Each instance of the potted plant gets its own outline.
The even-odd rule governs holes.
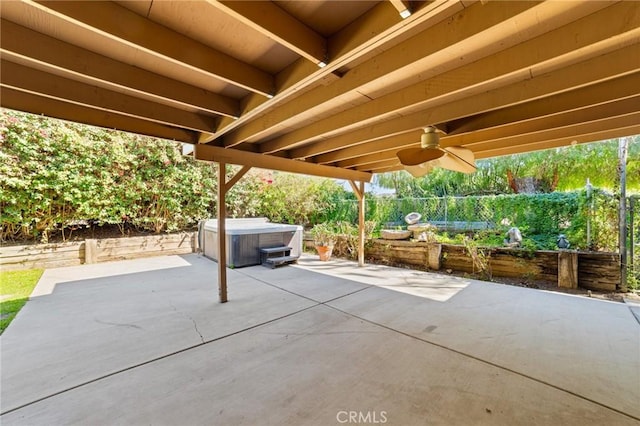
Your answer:
[[[314,226],[311,231],[316,249],[319,255],[321,261],[328,261],[331,257],[332,252],[336,239],[336,233],[330,224],[326,223],[322,223]]]

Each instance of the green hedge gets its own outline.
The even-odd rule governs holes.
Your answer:
[[[123,230],[130,227],[144,231],[161,232],[187,229],[195,225],[198,220],[215,216],[217,178],[216,168],[210,163],[200,162],[181,154],[181,144],[1,109],[0,116],[0,239],[47,239],[51,234],[79,224],[102,225],[116,225]],[[308,225],[326,219],[324,213],[333,200],[345,198],[345,190],[331,180],[300,177],[257,170],[252,170],[235,185],[227,196],[228,216],[233,217],[248,217],[265,216],[274,221]],[[228,166],[227,172],[230,176],[237,168]]]
[[[176,143],[63,122],[36,116],[3,111],[0,123],[1,138],[0,149],[0,201],[3,238],[46,235],[60,227],[88,220],[101,224],[128,224],[142,229],[156,231],[182,229],[210,211],[214,202],[212,189],[215,181],[212,169],[181,155]]]

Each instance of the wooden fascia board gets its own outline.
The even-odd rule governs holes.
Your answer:
[[[44,64],[95,80],[185,105],[218,114],[234,117],[239,115],[239,104],[237,100],[180,82],[103,56],[64,42],[2,19],[0,25],[1,50],[3,55],[14,54],[25,60],[34,61]]]
[[[281,44],[317,65],[322,62],[326,65],[327,60],[327,41],[320,35],[296,19],[274,3],[269,1],[218,1],[208,0],[208,2],[231,16]]]
[[[37,114],[42,114],[50,117],[107,128],[114,129],[165,139],[193,143],[197,140],[197,134],[192,131],[160,124],[131,117],[69,103],[59,100],[43,97],[33,94],[9,88],[2,86],[0,90],[0,105],[7,108]]]
[[[363,172],[316,164],[262,154],[248,152],[202,144],[195,145],[195,158],[199,160],[220,162],[253,167],[331,178],[369,182],[371,179],[371,174]]]
[[[637,86],[637,76],[633,73],[640,68],[640,61],[631,61],[627,59],[638,55],[638,45],[632,45],[558,70],[554,70],[504,87],[467,97],[442,105],[420,111],[350,132],[315,143],[291,150],[290,158],[306,158],[342,148],[400,133],[419,129],[431,124],[446,122],[495,110],[499,114],[499,109],[554,95],[592,84],[607,84],[606,80],[632,79],[636,85],[629,86],[624,84],[618,85],[617,91],[626,91],[628,96],[634,94],[633,88]],[[552,113],[557,106],[549,104],[550,112],[541,111],[540,115]],[[577,104],[583,99],[578,99],[573,102]]]
[[[157,56],[189,67],[250,91],[270,97],[275,92],[274,79],[272,75],[228,55],[218,51],[154,22],[112,2],[72,2],[42,1],[35,4],[43,11],[54,14],[70,23],[95,31],[107,37],[140,49]]]
[[[81,105],[158,122],[165,124],[203,132],[215,132],[216,124],[214,118],[186,111],[108,90],[30,68],[3,59],[0,63],[2,78],[2,85]]]
[[[261,144],[261,152],[270,153],[291,148],[319,138],[338,129],[386,115],[399,114],[416,107],[425,108],[443,104],[469,94],[485,92],[518,81],[524,81],[538,74],[538,69],[561,68],[586,59],[587,54],[595,56],[608,49],[613,44],[620,46],[627,40],[640,40],[640,3],[623,2],[584,17],[562,27],[463,66],[427,79],[407,87],[299,128]],[[629,16],[627,20],[615,20],[621,14]],[[602,22],[618,22],[613,25],[603,27]],[[577,33],[583,33],[583,37],[573,37]],[[585,56],[579,57],[576,52]]]

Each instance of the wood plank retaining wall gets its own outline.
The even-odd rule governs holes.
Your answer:
[[[377,261],[419,266],[423,268],[438,269],[433,267],[433,259],[429,260],[429,252],[439,245],[441,250],[440,259],[440,269],[450,269],[463,272],[474,273],[472,261],[464,246],[441,244],[432,244],[420,242],[385,240],[377,239],[369,242],[366,251],[367,258]],[[559,260],[558,251],[543,251],[527,252],[523,250],[504,248],[491,248],[489,260],[492,275],[498,277],[508,277],[538,279],[558,282],[558,270]],[[585,252],[571,252],[577,255],[577,285],[583,288],[596,290],[615,291],[620,281],[620,270],[619,255],[615,253]]]
[[[157,235],[149,236],[99,239],[88,239],[84,241],[50,244],[44,244],[0,247],[0,269],[5,271],[21,269],[42,268],[46,269],[67,266],[73,266],[88,263],[105,262],[163,255],[175,255],[191,253],[197,251],[197,232],[188,232],[186,233]]]

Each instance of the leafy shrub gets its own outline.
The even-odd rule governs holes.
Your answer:
[[[481,231],[475,239],[480,245],[493,246],[501,246],[506,232],[512,226],[517,226],[521,231],[525,239],[531,240],[538,249],[555,249],[558,234],[565,234],[571,242],[573,248],[601,250],[615,250],[617,243],[617,200],[612,195],[600,190],[594,190],[590,199],[587,195],[586,190],[559,192],[541,194],[520,194],[456,197],[406,198],[402,199],[367,197],[366,218],[387,227],[404,224],[404,215],[413,211],[421,213],[423,221],[458,222],[486,222],[492,229],[486,232]],[[336,222],[343,221],[355,223],[357,215],[356,200],[338,201],[339,205],[330,209],[331,220]],[[462,243],[463,233],[461,237],[439,235],[438,241]],[[591,247],[587,247],[587,220],[591,220]]]
[[[46,241],[50,233],[80,223],[113,224],[157,232],[178,230],[194,224],[199,219],[208,216],[214,205],[215,177],[212,168],[182,155],[176,143],[49,119],[42,117],[3,110],[0,117],[0,208],[2,212],[0,238],[41,238]]]
[[[196,161],[181,154],[181,145],[174,142],[135,135],[6,110],[0,110],[0,239],[41,239],[46,241],[52,232],[61,232],[78,224],[117,225],[123,231],[129,228],[158,233],[188,229],[204,218],[215,217],[216,208],[217,168],[210,163]],[[348,196],[345,190],[333,180],[304,177],[253,169],[233,186],[226,197],[228,217],[246,217],[265,216],[272,221],[307,225],[326,221],[328,208],[338,200]],[[227,166],[226,172],[229,177],[237,171],[237,166]]]
[[[297,224],[307,226],[328,221],[328,213],[330,206],[334,205],[338,199],[344,199],[346,191],[333,180],[294,175],[286,173],[274,173],[272,184],[264,185],[258,195],[260,204],[259,211],[260,215],[268,218],[273,222]]]

